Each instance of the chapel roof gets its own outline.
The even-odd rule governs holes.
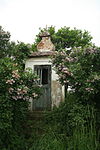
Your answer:
[[[28,57],[42,57],[49,56],[53,56],[55,52],[54,51],[42,52],[36,51],[38,52],[34,52]]]

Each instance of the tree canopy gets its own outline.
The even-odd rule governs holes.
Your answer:
[[[46,28],[42,29],[40,27],[40,31],[39,34],[38,34],[34,44],[35,44],[36,47],[37,43],[41,40],[39,36],[39,35],[41,32],[48,31],[50,33],[52,42],[53,42],[56,48],[56,52],[57,51],[61,49],[64,49],[78,47],[82,47],[80,48],[86,47],[93,46],[92,41],[91,43],[92,37],[89,32],[85,30],[83,31],[79,29],[74,28],[74,29],[69,28],[71,27],[66,27],[66,26],[61,28],[56,31],[55,27],[51,26],[52,27],[48,27],[48,29],[44,29]]]
[[[9,32],[8,31],[4,31],[4,30],[0,25],[0,58],[8,57],[13,59],[14,62],[19,64],[19,65],[23,67],[25,63],[25,61],[28,57],[31,51],[31,47],[30,44],[26,44],[22,42],[17,42],[17,43],[10,41],[10,36],[11,36]]]
[[[0,58],[7,56],[10,52],[9,49],[9,43],[10,37],[10,33],[5,31],[4,30],[1,25],[0,27]]]

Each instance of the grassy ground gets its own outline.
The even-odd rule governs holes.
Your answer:
[[[41,112],[33,112],[29,114],[30,120],[30,122],[28,122],[27,134],[28,144],[28,150],[99,150],[100,146],[99,143],[100,142],[96,140],[96,134],[95,127],[94,129],[91,123],[91,127],[89,124],[89,128],[84,127],[80,128],[77,128],[73,129],[73,134],[70,136],[69,137],[62,131],[59,132],[59,129],[55,129],[56,127],[51,125],[49,121],[48,123],[45,119],[45,113]]]

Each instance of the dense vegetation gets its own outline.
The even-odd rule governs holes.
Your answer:
[[[17,45],[13,44],[15,43],[10,43],[10,35],[8,32],[2,31],[4,30],[0,27],[0,77],[0,150],[15,150],[26,149],[24,129],[24,127],[27,123],[27,117],[29,105],[29,100],[30,98],[37,99],[40,93],[40,89],[38,85],[37,84],[37,77],[35,74],[34,75],[30,69],[24,70],[23,69],[23,63],[26,57],[26,52],[20,51],[23,50],[28,50],[25,44],[21,43]],[[11,49],[13,51],[10,51],[10,47]]]
[[[60,29],[56,32],[54,26],[47,29],[51,34],[51,38],[56,47],[56,51],[57,51],[52,59],[53,63],[56,72],[59,76],[59,80],[62,85],[65,85],[66,89],[66,97],[65,102],[61,103],[60,108],[55,108],[49,113],[47,113],[45,120],[45,126],[47,127],[45,132],[41,138],[34,143],[32,150],[38,149],[39,150],[58,150],[99,150],[100,148],[99,140],[100,136],[100,128],[99,130],[100,122],[99,116],[100,114],[100,104],[99,100],[100,94],[100,64],[99,66],[100,58],[100,48],[96,47],[91,41],[92,38],[89,32],[85,31],[77,30],[76,28],[72,30],[72,29],[65,27]],[[36,38],[36,43],[40,42],[40,37]],[[45,29],[41,29],[39,33],[46,31]],[[70,92],[68,91],[70,88]]]
[[[95,46],[91,41],[92,38],[89,32],[76,29],[72,29],[64,27],[55,32],[55,27],[50,27],[47,29],[51,36],[52,41],[55,45],[56,49],[56,53],[52,59],[55,70],[58,74],[60,83],[66,87],[66,97],[64,102],[57,108],[55,106],[51,112],[45,112],[44,118],[40,121],[33,117],[35,115],[29,112],[29,98],[37,99],[40,94],[40,88],[37,84],[37,76],[29,69],[25,71],[24,69],[25,61],[31,52],[36,50],[36,44],[40,41],[40,37],[38,35],[33,45],[25,44],[21,42],[18,43],[10,42],[10,33],[5,31],[0,26],[0,150],[100,150],[99,138],[100,130],[99,131],[100,122],[99,118],[100,112],[100,104],[99,100],[100,94],[100,64],[99,66],[100,58],[100,49]],[[45,29],[40,29],[40,33],[45,31]],[[70,92],[67,90],[70,86]]]
[[[67,98],[64,103],[63,103],[58,107],[60,108],[54,108],[52,112],[47,113],[46,117],[45,115],[44,125],[41,125],[44,127],[45,124],[44,134],[39,137],[37,136],[34,137],[37,139],[33,140],[33,145],[31,149],[29,150],[37,150],[35,149],[42,150],[67,150],[98,150],[100,149],[99,138],[98,136],[99,134],[96,127],[96,111],[93,106],[89,106],[89,105],[86,106],[80,103],[79,102],[74,94],[70,93],[72,94],[67,95]]]
[[[61,28],[56,31],[56,28],[52,26],[50,28],[49,26],[46,30],[45,28],[43,29],[40,28],[40,32],[39,33],[36,37],[34,44],[32,45],[32,49],[35,50],[36,50],[36,45],[40,42],[41,38],[39,35],[41,35],[41,33],[46,32],[50,33],[51,39],[53,43],[55,46],[55,50],[58,51],[61,49],[68,49],[76,47],[80,47],[82,48],[92,46],[94,47],[95,45],[91,42],[92,38],[92,37],[89,32],[85,30],[83,31],[79,29],[74,28],[74,29],[69,28],[71,27],[66,27],[66,26]]]

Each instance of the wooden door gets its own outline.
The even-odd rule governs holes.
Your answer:
[[[34,68],[34,70],[39,77],[39,85],[42,85],[42,94],[38,100],[33,100],[33,110],[50,110],[51,108],[51,65],[35,65]]]

